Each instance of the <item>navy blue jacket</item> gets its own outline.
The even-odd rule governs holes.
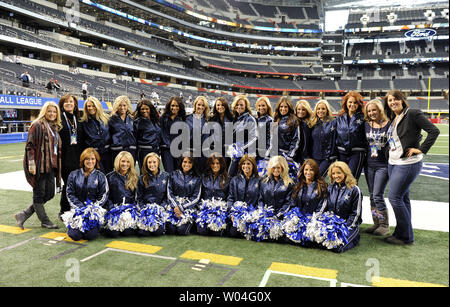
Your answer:
[[[111,150],[120,150],[116,148],[123,147],[136,147],[136,139],[134,135],[134,131],[133,122],[132,118],[127,114],[125,121],[122,120],[119,115],[115,114],[110,119],[108,124],[109,126],[111,138]]]
[[[194,116],[194,114],[191,114],[186,117],[186,123],[187,123],[189,127],[190,143],[190,148],[192,149],[194,148],[193,143],[194,135],[200,135],[201,137],[199,140],[201,141],[200,146],[202,145],[204,140],[210,135],[208,134],[203,134],[202,131],[203,127],[207,122],[205,116],[201,116],[199,119]]]
[[[164,207],[167,201],[167,188],[169,177],[169,173],[163,171],[159,171],[157,175],[155,176],[150,172],[148,186],[146,189],[143,179],[143,176],[140,176],[138,183],[137,190],[137,203],[139,207],[143,207],[144,205],[149,204],[155,203]]]
[[[162,133],[162,142],[161,147],[170,148],[170,143],[171,145],[172,140],[178,136],[178,134],[170,134],[170,131],[171,127],[174,123],[179,121],[184,122],[184,121],[180,116],[176,116],[173,121],[169,115],[162,115],[160,118],[160,125]]]
[[[299,162],[303,161],[311,157],[312,151],[312,130],[305,121],[301,121],[301,138],[300,147],[298,151],[297,152],[297,157],[299,157]]]
[[[257,120],[258,128],[258,147],[256,148],[263,148],[267,151],[270,147],[271,133],[271,123],[273,122],[273,118],[267,114],[262,116],[258,116]],[[261,132],[265,130],[265,139],[262,139],[264,134]],[[261,153],[262,157],[266,155],[263,153]]]
[[[233,123],[233,143],[237,143],[238,146],[247,154],[249,146],[254,146],[256,151],[257,131],[257,123],[255,118],[248,112],[244,112],[244,113],[235,117]],[[237,136],[240,138],[244,138],[239,140]]]
[[[363,196],[358,186],[355,185],[353,188],[349,189],[345,184],[340,187],[337,183],[333,183],[328,186],[328,198],[326,203],[324,202],[322,207],[320,210],[321,213],[329,211],[333,212],[341,218],[345,219],[348,227],[354,227],[359,226],[362,222],[361,213],[362,215],[362,202]]]
[[[110,209],[114,207],[114,205],[123,203],[123,199],[125,196],[125,204],[136,204],[136,188],[133,192],[125,188],[127,177],[122,175],[115,171],[112,171],[106,175],[108,182],[109,188],[110,190],[108,200],[108,208]]]
[[[109,192],[109,188],[106,176],[101,171],[94,169],[86,179],[84,170],[81,168],[70,172],[67,183],[66,194],[71,208],[81,207],[85,206],[84,202],[89,198],[94,203],[107,209],[107,204]]]
[[[277,127],[278,131],[278,154],[284,153],[292,159],[294,159],[300,144],[301,127],[298,125],[297,118],[292,114],[293,120],[291,129],[287,123],[291,115],[286,115],[281,117]],[[271,139],[271,148],[274,142],[273,137],[277,134],[274,134]]]
[[[340,116],[336,117],[336,126],[337,136],[336,141],[337,147],[339,152],[347,153],[351,153],[353,151],[366,151],[367,147],[367,143],[365,133],[365,125],[364,114],[361,112],[356,112],[350,119],[348,114],[344,114]]]
[[[249,205],[257,206],[259,197],[260,189],[260,178],[253,175],[248,181],[243,174],[240,173],[234,177],[230,180],[228,197],[227,201],[228,209],[230,209],[235,202],[240,201],[246,202]]]
[[[316,160],[332,160],[337,158],[336,137],[336,121],[334,120],[324,123],[318,118],[316,125],[312,128],[311,137],[312,142],[311,151],[311,157]]]
[[[229,187],[229,179],[224,183],[223,187],[219,187],[222,180],[222,176],[218,176],[215,180],[212,174],[208,174],[210,175],[203,175],[202,180],[202,194],[201,198],[204,200],[215,198],[216,199],[221,199],[224,201],[228,200],[227,199]]]
[[[304,184],[300,189],[296,197],[292,199],[292,207],[298,207],[302,213],[307,214],[311,214],[314,212],[319,211],[322,207],[327,198],[322,196],[323,197],[318,197],[317,184],[316,182],[312,182],[310,185]]]
[[[162,143],[162,133],[161,129],[159,125],[153,121],[147,118],[139,117],[134,121],[133,125],[134,133],[138,148],[143,146],[147,149],[151,149],[155,152],[159,153],[160,144]]]
[[[291,203],[293,184],[291,183],[286,187],[283,180],[280,178],[277,182],[271,175],[269,179],[266,183],[266,178],[262,179],[261,182],[260,192],[259,199],[259,205],[273,206],[275,214],[283,214],[289,210]]]
[[[227,117],[225,116],[223,122],[219,121],[221,120],[216,118],[211,118],[210,121],[214,126],[219,125],[221,129],[221,135],[215,133],[215,130],[213,130],[214,136],[214,143],[218,145],[219,139],[220,136],[221,138],[221,142],[222,148],[217,148],[217,151],[222,149],[222,153],[225,157],[225,148],[226,144],[227,146],[231,144],[233,140],[231,139],[227,144],[225,137],[227,129],[231,129],[228,131],[232,131],[233,121]],[[232,128],[227,128],[230,127]]]
[[[109,126],[104,124],[102,121],[98,121],[94,116],[88,116],[88,120],[80,123],[84,133],[84,148],[92,147],[98,151],[100,155],[106,151],[109,148],[111,140],[110,139]]]
[[[193,209],[198,203],[200,199],[201,195],[201,177],[195,175],[192,170],[185,174],[180,170],[175,170],[170,174],[167,187],[167,195],[168,201],[172,208],[174,208],[178,206],[180,210],[189,209]],[[189,199],[186,203],[182,204],[179,203],[175,197],[181,197]]]

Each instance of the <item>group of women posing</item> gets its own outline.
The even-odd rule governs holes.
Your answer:
[[[56,227],[43,213],[43,204],[54,196],[54,176],[65,181],[61,200],[61,214],[73,207],[82,206],[87,198],[107,208],[118,203],[134,203],[139,206],[151,202],[170,205],[177,217],[183,217],[203,199],[220,198],[230,205],[241,200],[249,204],[264,204],[274,206],[280,218],[293,205],[305,210],[332,211],[345,219],[353,231],[347,249],[358,242],[362,197],[356,184],[364,166],[370,194],[374,225],[368,230],[383,235],[388,231],[386,204],[382,195],[389,179],[389,199],[396,215],[397,226],[393,235],[386,238],[387,242],[397,244],[412,244],[413,238],[410,213],[409,188],[422,168],[422,158],[437,138],[439,131],[419,110],[410,109],[404,95],[399,91],[389,91],[382,102],[373,100],[364,105],[361,94],[350,91],[343,99],[341,112],[335,118],[327,101],[319,100],[312,111],[307,101],[300,100],[294,108],[288,97],[281,97],[273,112],[268,97],[260,97],[256,103],[257,117],[253,116],[249,101],[245,95],[236,96],[230,108],[225,98],[218,98],[210,115],[208,102],[204,96],[195,98],[193,114],[186,115],[183,101],[178,97],[170,98],[161,117],[149,100],[141,100],[133,113],[128,97],[122,95],[115,100],[111,117],[107,116],[96,98],[90,97],[85,101],[83,118],[78,119],[76,98],[69,95],[62,97],[59,105],[47,103],[30,129],[24,160],[24,168],[28,180],[33,187],[33,205],[14,216],[20,227],[36,211],[44,227]],[[190,154],[178,158],[172,155],[171,144],[180,131],[174,133],[171,125],[180,121],[188,124],[191,136],[206,123],[211,122],[221,126],[223,139],[219,152],[211,156],[194,159],[192,154],[198,149],[191,145]],[[191,221],[177,226],[162,226],[158,233],[188,234],[195,223]],[[303,164],[295,184],[289,176],[287,163],[292,160]],[[269,160],[266,177],[261,180],[257,177],[257,162],[260,158]],[[242,154],[224,158],[229,144],[236,144]],[[426,140],[420,145],[422,128],[428,133]],[[323,179],[328,174],[331,183],[327,188]],[[137,159],[141,175],[135,172],[134,163]],[[75,239],[80,239],[85,233],[70,234]],[[227,144],[226,131],[232,131],[232,137]],[[267,150],[250,151],[253,145]],[[313,181],[308,180],[308,172],[314,173]],[[209,233],[207,229],[197,228],[199,233]],[[236,231],[230,227],[229,234]],[[160,170],[160,161],[164,169]]]

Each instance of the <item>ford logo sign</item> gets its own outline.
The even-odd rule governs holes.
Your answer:
[[[406,37],[415,38],[419,38],[423,37],[423,38],[427,37],[431,37],[435,35],[437,33],[436,30],[432,29],[414,29],[406,32],[405,35]]]

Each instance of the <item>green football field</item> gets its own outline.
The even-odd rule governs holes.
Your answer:
[[[198,235],[180,236],[167,236],[143,238],[135,236],[112,239],[101,236],[92,242],[74,242],[67,239],[65,226],[57,219],[60,195],[56,195],[46,206],[47,214],[60,227],[54,231],[43,229],[35,215],[26,222],[24,232],[18,232],[13,215],[31,204],[32,192],[0,189],[0,286],[98,287],[105,286],[195,287],[240,287],[363,286],[449,286],[449,234],[443,231],[415,230],[415,244],[411,246],[394,246],[384,243],[382,239],[363,233],[368,224],[361,225],[361,240],[359,246],[342,254],[336,254],[327,250],[305,248],[290,244],[258,242],[222,237],[203,237]],[[449,197],[448,180],[419,176],[411,189],[411,199],[444,203],[448,207]],[[11,174],[11,181],[14,173],[22,170],[24,143],[0,145],[0,175]],[[448,125],[438,125],[441,130],[441,136],[425,158],[425,162],[448,163]],[[367,188],[362,175],[359,185],[367,197]]]

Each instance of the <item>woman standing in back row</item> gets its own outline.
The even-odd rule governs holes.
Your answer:
[[[365,135],[365,123],[363,111],[364,102],[362,96],[357,92],[351,91],[344,96],[341,105],[341,110],[336,118],[336,125],[337,135],[336,142],[339,155],[339,160],[345,162],[350,168],[355,179],[358,181],[365,161],[367,147],[367,143]]]
[[[79,121],[79,115],[78,102],[75,96],[67,94],[60,98],[59,102],[59,106],[61,113],[62,130],[61,128],[60,133],[62,144],[62,178],[64,182],[60,202],[60,216],[65,212],[71,210],[66,194],[67,183],[69,175],[72,171],[78,169],[80,156],[84,146],[84,142],[82,126]]]
[[[414,240],[413,230],[411,220],[411,202],[409,196],[409,191],[412,184],[418,176],[422,168],[423,160],[423,155],[427,153],[436,140],[440,132],[420,110],[410,108],[405,96],[400,90],[390,90],[384,98],[385,108],[387,117],[393,121],[388,131],[389,157],[388,163],[389,183],[389,189],[388,198],[393,208],[397,224],[393,235],[385,238],[386,242],[399,245],[408,244],[413,244]],[[424,142],[420,142],[422,138],[422,129],[428,134]]]

